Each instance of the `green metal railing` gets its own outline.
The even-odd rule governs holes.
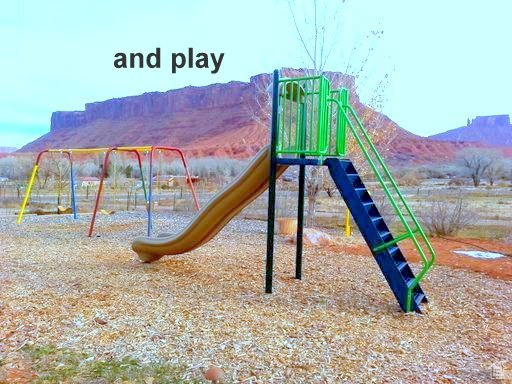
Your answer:
[[[342,113],[348,126],[384,191],[387,197],[405,229],[405,233],[398,235],[391,241],[381,244],[372,250],[378,252],[406,239],[411,239],[423,263],[423,267],[412,282],[408,284],[406,302],[406,311],[412,311],[413,290],[418,284],[435,262],[435,253],[423,229],[404,198],[384,161],[378,152],[370,137],[364,128],[358,116],[350,104],[343,104],[340,100],[331,98],[328,101],[336,104],[338,108],[338,113]],[[423,242],[427,249],[426,253],[419,241]],[[398,202],[392,194],[392,190],[398,197]],[[407,215],[412,222],[412,228],[406,217]],[[400,203],[405,210],[405,215],[400,208]],[[356,124],[354,125],[350,118],[354,120]],[[415,234],[419,234],[419,240]],[[427,258],[427,252],[430,256]],[[375,157],[376,161],[371,156]]]
[[[411,239],[421,258],[423,265],[421,270],[407,288],[406,311],[412,311],[413,290],[435,262],[435,253],[427,237],[399,189],[397,184],[362,124],[359,118],[349,102],[349,91],[344,88],[331,91],[329,79],[321,75],[312,77],[284,78],[279,80],[279,101],[276,148],[277,155],[294,155],[298,157],[311,156],[321,157],[336,156],[345,156],[347,148],[346,133],[348,127],[364,155],[406,231],[390,241],[375,247],[374,252],[380,252],[397,243],[406,239]],[[426,252],[420,243],[426,247]]]
[[[278,133],[276,147],[276,154],[312,156],[343,156],[345,151],[339,152],[336,147],[332,146],[332,134],[338,135],[337,131],[332,128],[332,116],[329,104],[325,101],[331,96],[330,83],[325,76],[313,76],[312,77],[290,78],[280,79],[279,94]],[[344,143],[344,134],[337,138],[336,142]],[[338,148],[345,148],[344,144],[340,144]]]

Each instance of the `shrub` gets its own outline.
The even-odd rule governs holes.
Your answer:
[[[464,202],[460,194],[454,202],[452,202],[445,200],[436,200],[429,203],[425,206],[421,207],[421,212],[420,216],[427,230],[431,236],[450,236],[455,235],[461,230],[467,226],[470,221],[471,215],[467,210]]]
[[[461,186],[465,185],[465,183],[463,179],[459,178],[452,178],[454,179],[450,179],[448,183],[448,186]]]
[[[398,180],[398,184],[404,186],[419,186],[420,184],[420,176],[417,171],[412,170],[405,172]]]

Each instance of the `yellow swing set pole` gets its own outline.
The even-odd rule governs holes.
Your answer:
[[[345,218],[345,235],[346,237],[350,237],[352,233],[350,222],[350,212],[348,208],[346,209]]]
[[[32,187],[38,170],[38,164],[35,164],[33,168],[29,183],[20,209],[17,220],[17,224],[21,223],[22,219],[27,203],[30,196]]]

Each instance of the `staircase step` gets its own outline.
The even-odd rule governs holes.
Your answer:
[[[375,217],[370,216],[371,220],[375,227],[378,231],[385,230],[389,229],[388,228],[385,223],[383,218],[380,216],[373,216]]]
[[[387,250],[392,257],[394,257],[395,254],[400,251],[399,247],[395,245],[391,246],[387,249]]]
[[[417,292],[419,293],[414,293],[413,298],[414,302],[419,306],[421,303],[426,302],[427,302],[426,295],[422,292]]]
[[[370,195],[365,187],[364,186],[362,187],[354,188],[354,189],[358,196],[361,201],[366,202],[373,201]]]
[[[384,230],[378,232],[380,236],[383,240],[385,242],[390,241],[393,237],[390,231]],[[387,240],[384,240],[385,239]]]
[[[409,264],[405,261],[400,261],[399,263],[398,261],[396,265],[399,271],[401,271]]]
[[[408,278],[406,282],[407,287],[411,287],[413,283],[414,279],[415,278]],[[417,285],[416,285],[415,289],[418,288],[419,288],[419,284]]]
[[[364,185],[359,175],[355,174],[354,174],[347,175],[347,176],[352,186],[356,187],[354,188],[359,188],[363,187],[364,189]]]

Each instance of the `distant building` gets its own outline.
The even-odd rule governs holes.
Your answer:
[[[165,185],[169,187],[173,187],[188,186],[188,179],[186,176],[168,175],[159,175],[153,177],[153,182],[158,185]],[[194,185],[201,179],[197,176],[191,176],[191,180]]]
[[[81,187],[95,186],[99,186],[100,181],[98,177],[83,177],[80,179],[80,183]]]

